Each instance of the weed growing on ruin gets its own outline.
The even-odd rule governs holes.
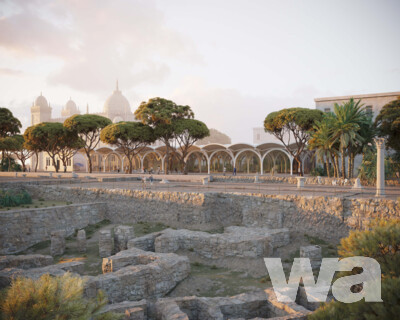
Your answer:
[[[27,320],[44,320],[57,319],[61,320],[78,319],[86,320],[93,319],[100,320],[119,319],[120,317],[114,314],[109,313],[105,314],[100,314],[101,309],[107,304],[107,299],[103,293],[99,292],[96,299],[92,300],[83,298],[83,289],[84,281],[79,277],[75,277],[68,273],[60,277],[52,277],[48,274],[43,276],[36,280],[21,277],[13,280],[11,286],[6,292],[2,300],[1,307],[2,319]]]

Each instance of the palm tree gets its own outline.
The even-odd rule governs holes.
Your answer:
[[[330,161],[331,159],[334,169],[334,177],[337,173],[337,169],[335,163],[333,159],[337,155],[337,151],[335,149],[331,144],[331,142],[333,131],[333,117],[330,115],[325,115],[322,121],[317,121],[314,127],[314,132],[311,137],[309,141],[309,147],[311,150],[315,150],[315,155],[318,161],[325,162],[328,177],[330,177]]]
[[[331,141],[331,146],[338,142],[341,155],[341,165],[342,177],[346,179],[346,169],[345,165],[346,153],[349,154],[350,158],[352,157],[351,153],[352,153],[351,147],[354,147],[358,144],[363,143],[364,139],[360,134],[361,125],[366,121],[366,116],[361,104],[361,100],[360,99],[356,103],[353,98],[341,105],[334,103],[334,111],[335,119],[332,138]],[[349,177],[353,176],[350,171]],[[351,162],[350,164],[350,170],[351,168]]]

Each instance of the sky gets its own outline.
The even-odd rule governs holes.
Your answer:
[[[62,106],[72,97],[83,113],[88,105],[90,112],[102,112],[104,102],[114,89],[118,78],[120,91],[127,97],[133,112],[144,101],[154,97],[162,97],[192,107],[196,118],[229,135],[233,142],[252,142],[252,127],[261,127],[268,113],[287,107],[315,107],[314,98],[320,97],[400,91],[400,0],[394,0],[212,0],[0,0],[0,106],[9,108],[22,122],[25,128],[30,125],[30,106],[41,91],[53,108],[53,117],[59,117]]]

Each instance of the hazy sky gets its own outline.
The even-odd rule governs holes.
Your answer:
[[[234,142],[252,142],[252,128],[261,125],[269,112],[286,107],[314,107],[314,97],[400,91],[400,0],[368,0],[264,0],[260,1],[210,0],[108,0],[0,0],[0,106],[8,107],[22,120],[25,127],[30,124],[30,106],[41,90],[53,107],[53,116],[59,116],[61,108],[71,96],[83,112],[87,102],[91,112],[101,112],[105,99],[114,91],[116,78],[133,111],[141,101],[157,96],[171,99],[180,104],[190,104],[198,119],[230,136]]]

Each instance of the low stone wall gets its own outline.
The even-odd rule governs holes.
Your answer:
[[[338,186],[350,186],[354,185],[356,178],[349,179],[337,178],[320,177],[312,176],[305,176],[305,185],[333,185],[333,183]],[[219,175],[212,176],[212,181],[218,182],[241,183],[254,183],[255,179],[255,175],[238,175],[240,176],[227,175],[225,176]],[[267,174],[258,176],[258,183],[282,183],[297,184],[297,176],[272,176]],[[400,179],[391,179],[389,180],[385,180],[385,184],[388,186],[400,186]],[[370,182],[362,181],[362,185],[375,186],[375,182]]]
[[[84,204],[73,204],[65,206],[59,206],[43,208],[36,208],[12,210],[0,212],[0,254],[5,254],[16,253],[24,250],[33,245],[46,240],[50,240],[50,233],[55,230],[63,230],[67,236],[73,234],[76,229],[80,229],[92,224],[99,222],[105,218],[107,208],[104,203],[86,203]],[[46,194],[45,190],[42,194]]]
[[[326,177],[322,177],[306,176],[304,181],[305,185],[331,185],[335,182],[337,186],[342,186],[347,185],[349,186],[354,184],[355,179],[330,178]],[[218,182],[241,183],[251,183],[255,181],[255,175],[247,175],[231,176],[233,175],[225,176],[218,175],[212,177],[213,181]],[[297,184],[297,176],[284,176],[258,175],[258,183],[282,183]]]
[[[230,297],[219,297],[209,298],[192,296],[177,298],[166,298],[160,299],[155,303],[156,315],[156,320],[179,319],[207,319],[212,320],[235,319],[274,319],[278,320],[289,319],[305,320],[311,312],[302,306],[295,303],[279,303],[276,299],[274,292],[270,289],[266,289],[268,290],[246,293]]]
[[[177,228],[186,228],[202,230],[209,230],[221,227],[235,226],[266,227],[273,229],[286,228],[329,240],[337,241],[348,234],[350,228],[364,229],[369,220],[376,218],[400,218],[400,201],[381,199],[349,199],[338,197],[318,196],[320,197],[289,195],[239,194],[233,193],[214,193],[158,192],[148,191],[113,189],[91,189],[81,188],[48,187],[29,190],[39,196],[45,196],[49,199],[80,202],[100,202],[107,203],[108,209],[107,218],[114,223],[136,223],[141,221],[158,222]]]

